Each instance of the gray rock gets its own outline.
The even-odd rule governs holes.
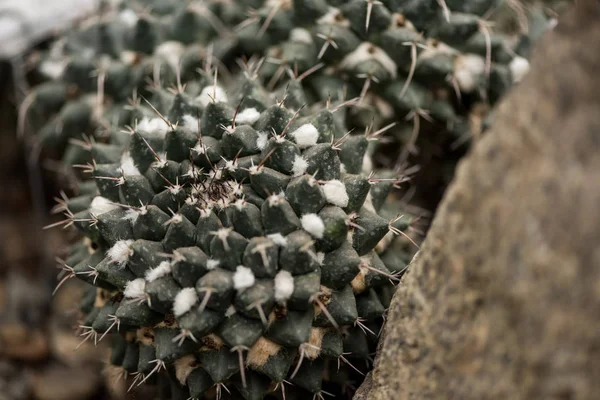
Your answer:
[[[600,55],[600,2],[582,0],[540,44],[534,54],[531,73],[503,102],[493,127],[460,165],[457,175],[444,199],[421,251],[413,261],[392,302],[383,339],[372,376],[354,398],[374,400],[393,399],[515,399],[597,399],[600,392],[600,200]]]

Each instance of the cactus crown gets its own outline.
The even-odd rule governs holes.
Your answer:
[[[82,324],[85,339],[113,337],[112,363],[133,375],[135,385],[161,378],[171,382],[171,398],[199,398],[213,390],[234,390],[248,400],[262,397],[287,385],[289,393],[325,394],[323,383],[341,386],[344,377],[364,373],[356,362],[368,359],[374,348],[392,287],[413,252],[401,241],[395,243],[394,236],[408,229],[411,217],[386,219],[379,215],[397,178],[391,173],[370,174],[370,160],[367,150],[370,133],[351,135],[335,113],[344,111],[341,103],[322,110],[293,102],[290,93],[269,93],[251,73],[243,74],[235,83],[236,92],[221,86],[214,74],[194,97],[183,91],[175,91],[168,107],[148,101],[133,102],[130,111],[142,117],[121,131],[114,131],[111,144],[88,142],[95,160],[84,167],[93,177],[97,188],[61,203],[69,219],[94,245],[95,251],[83,243],[75,245],[63,268],[92,285],[82,310],[87,314]],[[339,362],[341,370],[331,379],[326,371],[335,370]],[[297,87],[294,94],[303,96],[303,87]]]

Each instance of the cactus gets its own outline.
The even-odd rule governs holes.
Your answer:
[[[411,135],[398,157],[402,163],[413,149],[422,119],[442,122],[450,132],[463,132],[474,109],[486,118],[488,109],[471,105],[494,102],[528,65],[505,46],[508,35],[492,34],[480,16],[499,1],[344,1],[294,0],[183,3],[170,0],[152,0],[107,5],[100,16],[82,25],[39,57],[37,75],[46,80],[29,97],[21,114],[36,128],[42,145],[65,149],[62,160],[94,178],[79,183],[78,196],[61,199],[56,209],[68,217],[55,225],[74,225],[86,238],[74,245],[65,261],[63,282],[74,276],[89,283],[81,306],[83,341],[111,340],[111,364],[132,376],[132,387],[149,382],[160,383],[166,393],[160,398],[193,399],[211,395],[258,400],[274,392],[295,398],[309,394],[318,399],[330,391],[352,393],[351,381],[359,381],[374,351],[393,288],[415,251],[409,231],[415,217],[396,217],[403,206],[390,190],[404,179],[396,170],[373,172],[373,152],[380,136],[402,136],[407,125]],[[511,47],[525,52],[528,44],[518,39]],[[413,120],[408,125],[397,122],[406,112]]]
[[[182,2],[167,0],[127,0],[117,6],[106,5],[100,15],[55,43],[49,52],[38,55],[38,74],[41,79],[52,79],[37,88],[23,107],[44,146],[63,148],[67,146],[64,157],[67,164],[78,163],[89,146],[80,142],[82,132],[104,142],[112,127],[132,123],[132,113],[123,111],[132,99],[132,93],[149,98],[158,109],[173,99],[168,87],[184,87],[186,93],[196,97],[212,66],[226,66],[221,70],[235,70],[238,57],[258,57],[260,66],[256,72],[269,90],[284,90],[290,74],[295,78],[289,89],[290,101],[327,103],[355,99],[346,117],[353,127],[366,127],[373,124],[375,130],[392,122],[397,123],[388,136],[406,145],[396,161],[401,165],[414,149],[424,124],[427,141],[440,142],[447,152],[450,144],[460,144],[485,128],[490,108],[513,83],[521,78],[528,68],[527,57],[532,40],[541,34],[550,19],[537,9],[528,14],[513,1],[488,0],[480,1],[421,0],[417,1],[325,0],[269,0]],[[304,87],[305,98],[296,99],[296,87]],[[401,121],[406,114],[409,121]]]
[[[327,392],[323,385],[340,391],[345,378],[366,372],[364,365],[375,348],[392,289],[414,252],[414,248],[400,248],[407,235],[412,216],[393,217],[400,209],[390,191],[397,181],[393,172],[373,174],[369,171],[368,135],[341,135],[348,128],[334,115],[344,108],[296,107],[289,97],[277,99],[263,87],[250,69],[230,89],[213,77],[192,103],[184,91],[177,92],[164,116],[151,101],[137,103],[131,110],[143,118],[122,132],[114,132],[113,142],[106,144],[91,143],[94,162],[87,165],[97,188],[86,183],[79,196],[61,201],[60,208],[68,218],[58,225],[75,225],[87,239],[74,245],[64,265],[65,278],[77,277],[90,284],[82,304],[84,340],[100,341],[110,337],[113,343],[111,362],[133,376],[133,385],[168,378],[172,399],[200,398],[210,391],[236,391],[245,399],[259,399],[274,391],[286,390],[288,395],[310,393],[318,398]],[[295,94],[304,94],[301,86]]]

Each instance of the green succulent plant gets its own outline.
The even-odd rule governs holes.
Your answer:
[[[324,104],[355,99],[346,116],[353,127],[383,126],[391,122],[398,123],[387,135],[407,145],[399,158],[400,165],[413,150],[424,124],[431,125],[424,140],[439,143],[447,151],[450,144],[461,143],[484,128],[490,108],[513,83],[521,79],[528,69],[527,57],[533,40],[541,34],[551,20],[539,9],[526,10],[513,0],[445,1],[441,0],[387,1],[362,0],[340,1],[311,0],[227,1],[223,0],[184,2],[169,0],[107,2],[101,13],[54,44],[50,50],[37,56],[37,73],[41,79],[51,79],[35,89],[23,108],[44,146],[62,148],[68,144],[64,161],[76,163],[82,132],[101,141],[110,127],[131,123],[131,113],[127,111],[133,92],[150,99],[158,109],[174,100],[167,88],[179,86],[192,96],[197,96],[212,66],[219,66],[223,75],[236,70],[238,58],[260,60],[256,73],[269,90],[284,90],[291,74],[296,82],[289,88],[290,101]],[[305,98],[295,99],[295,89],[303,86]],[[198,70],[205,72],[200,80]]]
[[[155,380],[163,368],[168,371],[173,388],[169,398],[200,398],[213,390],[229,390],[246,399],[259,399],[276,390],[322,396],[325,384],[341,387],[346,377],[367,371],[356,363],[370,360],[395,281],[403,271],[416,248],[394,243],[396,234],[408,239],[412,216],[394,217],[400,208],[390,191],[399,180],[393,172],[370,173],[368,142],[373,134],[341,135],[347,128],[334,116],[342,107],[320,109],[297,107],[282,98],[277,101],[259,83],[257,76],[250,71],[234,84],[241,89],[233,99],[214,80],[202,89],[195,103],[188,102],[185,92],[176,93],[165,116],[150,101],[131,106],[141,119],[132,127],[113,133],[114,141],[108,144],[90,143],[94,161],[86,165],[96,187],[84,182],[79,196],[62,200],[58,207],[68,218],[60,224],[74,224],[87,238],[74,246],[63,267],[69,277],[78,277],[90,284],[82,310],[86,314],[82,323],[84,340],[102,340],[105,336],[114,337],[112,363],[134,376],[133,385]]]
[[[61,199],[56,209],[68,218],[56,225],[74,225],[86,238],[74,245],[65,261],[63,282],[74,276],[88,282],[81,309],[84,340],[112,340],[111,364],[132,377],[132,386],[154,381],[165,387],[161,398],[179,399],[221,397],[260,399],[273,393],[295,398],[348,391],[368,368],[394,287],[416,250],[409,231],[417,218],[402,212],[403,205],[390,190],[405,179],[396,169],[414,149],[421,122],[442,125],[452,142],[468,129],[474,111],[484,120],[490,105],[527,70],[526,52],[535,30],[526,36],[493,32],[483,16],[490,9],[507,11],[503,1],[340,1],[298,0],[181,2],[170,0],[108,2],[100,13],[37,56],[37,76],[46,81],[35,88],[22,109],[22,120],[30,122],[43,146],[64,149],[62,160],[94,178],[79,182],[75,197]],[[392,146],[399,160],[386,164],[372,156],[381,137],[404,142],[404,147]],[[549,20],[538,12],[539,27]],[[373,164],[393,167],[374,171]],[[400,122],[407,112],[413,121]]]

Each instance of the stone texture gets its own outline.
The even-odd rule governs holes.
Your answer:
[[[372,400],[395,399],[493,399],[562,400],[597,399],[600,388],[600,180],[600,55],[600,2],[582,0],[537,47],[531,73],[502,103],[494,126],[460,165],[456,178],[444,198],[420,253],[415,257],[392,302],[375,369],[355,398]]]

